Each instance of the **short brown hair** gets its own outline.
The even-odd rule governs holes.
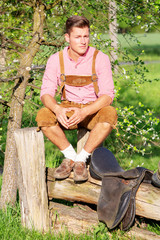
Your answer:
[[[70,34],[71,31],[73,27],[77,27],[82,28],[86,27],[90,28],[89,20],[83,16],[79,16],[75,15],[67,19],[66,24],[66,33]]]

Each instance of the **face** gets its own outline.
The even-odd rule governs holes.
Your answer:
[[[70,33],[71,34],[65,34],[65,39],[69,44],[70,48],[69,49],[69,54],[70,56],[73,60],[77,61],[80,56],[84,55],[87,50],[89,43],[89,28],[87,27],[82,28],[74,27],[73,27]]]

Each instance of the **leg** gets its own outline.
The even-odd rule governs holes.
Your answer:
[[[97,114],[90,118],[86,119],[82,122],[80,126],[88,129],[91,130],[90,134],[86,143],[84,147],[81,151],[77,156],[75,160],[75,166],[76,164],[76,160],[78,165],[82,163],[81,161],[86,161],[87,157],[86,156],[91,154],[93,150],[97,147],[105,140],[112,130],[112,126],[116,125],[117,119],[117,115],[116,111],[113,107],[109,106],[101,109]],[[82,166],[80,166],[81,170],[80,171],[77,165],[77,171],[74,166],[74,179],[77,180],[82,179],[82,176],[86,176],[86,180],[87,179],[87,175],[85,171],[84,172],[85,162],[83,162],[84,167],[82,172]]]
[[[75,151],[67,139],[63,130],[60,125],[57,124],[57,120],[55,115],[49,109],[45,108],[43,108],[38,112],[36,120],[38,124],[38,125],[46,137],[55,145],[60,149],[63,154],[64,154],[65,158],[61,164],[54,172],[54,177],[58,179],[63,179],[69,176],[74,166],[75,165],[74,160],[76,157],[76,153]],[[81,166],[79,166],[78,170],[81,170]],[[83,170],[82,173],[83,175]],[[84,181],[84,176],[83,179]],[[47,125],[48,123],[48,127]]]
[[[84,150],[82,148],[82,151],[77,156],[74,168],[74,180],[77,181],[87,180],[88,179],[88,175],[85,162],[81,161],[81,159],[80,158],[84,155],[81,153],[85,150],[86,152],[91,154],[93,150],[101,144],[106,138],[110,133],[112,129],[111,125],[108,123],[97,123],[93,129],[91,131],[87,141],[84,147]]]
[[[85,151],[89,153],[93,153],[91,152],[102,143],[107,137],[110,133],[111,133],[112,129],[111,125],[108,123],[97,123],[93,129],[91,131],[88,139],[84,147]]]
[[[74,166],[74,162],[72,159],[71,155],[73,156],[74,154],[74,150],[68,141],[63,131],[60,127],[56,125],[57,126],[45,127],[41,127],[42,131],[47,138],[55,145],[61,150],[61,152],[67,149],[69,150],[69,154],[67,157],[68,152],[67,150],[67,154],[64,154],[66,158],[65,158],[61,164],[54,172],[54,177],[58,179],[63,179],[67,178],[70,174]],[[70,154],[70,149],[72,153]],[[75,154],[76,156],[76,153]]]
[[[87,119],[90,121],[83,122],[85,128],[91,130],[90,134],[86,143],[84,147],[85,151],[89,153],[93,153],[91,152],[102,143],[108,136],[111,133],[113,126],[114,128],[117,122],[117,113],[115,109],[111,106],[107,106],[100,109],[91,119]]]
[[[41,129],[44,134],[52,143],[58,147],[61,151],[68,147],[70,144],[67,139],[64,132],[63,131],[57,124],[56,126],[46,127],[41,127]]]

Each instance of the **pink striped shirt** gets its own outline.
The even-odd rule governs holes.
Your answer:
[[[111,66],[110,61],[108,56],[100,51],[99,51],[97,55],[96,60],[95,67],[98,78],[98,84],[99,90],[98,97],[99,97],[105,94],[111,97],[113,101],[114,95],[114,86],[112,76]],[[89,47],[87,51],[84,55],[79,57],[78,62],[73,61],[68,54],[68,47],[65,47],[63,51],[65,75],[69,75],[92,76],[92,60],[95,48]],[[43,78],[41,89],[41,95],[48,94],[54,97],[57,90],[58,85],[60,85],[60,75],[59,52],[58,52],[50,56],[47,63]],[[66,98],[67,100],[85,104],[88,102],[95,101],[97,97],[94,90],[93,84],[89,84],[89,85],[81,87],[77,87],[71,86],[66,85]]]

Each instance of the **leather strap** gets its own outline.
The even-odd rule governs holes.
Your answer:
[[[59,90],[58,93],[59,95],[62,91],[63,98],[65,99],[66,98],[65,93],[65,84],[66,80],[65,75],[64,66],[63,51],[60,51],[59,54],[60,70],[61,74],[60,75],[61,85]]]
[[[65,74],[64,69],[64,64],[63,55],[63,51],[60,51],[59,54],[60,70],[61,74]]]
[[[94,87],[95,92],[98,97],[99,88],[98,87],[98,78],[96,74],[95,65],[96,57],[99,51],[98,51],[96,48],[93,56],[92,67],[92,80]]]
[[[92,75],[95,74],[96,74],[95,65],[95,63],[96,57],[99,51],[98,51],[96,48],[93,56],[92,65]]]

